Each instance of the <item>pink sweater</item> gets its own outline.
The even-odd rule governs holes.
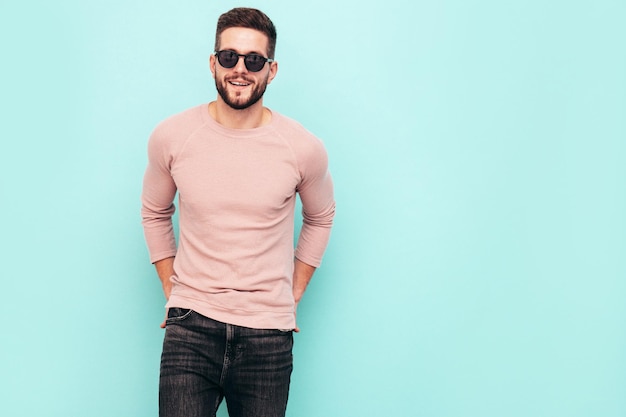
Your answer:
[[[217,123],[209,114],[207,105],[202,105],[173,116],[159,124],[150,137],[148,148],[148,164],[145,175],[142,197],[142,214],[145,236],[152,263],[175,255],[173,289],[167,307],[192,308],[201,314],[219,321],[254,328],[292,329],[296,325],[292,289],[294,246],[294,210],[297,192],[301,199],[304,219],[295,253],[298,259],[312,266],[319,266],[328,241],[335,210],[332,181],[328,170],[327,155],[322,143],[295,121],[274,112],[270,123],[260,128],[239,130],[227,128]],[[173,203],[177,190],[179,195],[179,243],[177,249],[171,217],[176,209]]]

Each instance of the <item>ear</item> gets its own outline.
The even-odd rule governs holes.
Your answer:
[[[275,61],[270,63],[270,72],[268,78],[267,84],[269,85],[271,82],[276,76],[278,71],[278,62]]]
[[[216,58],[214,54],[211,54],[209,58],[209,67],[212,74],[212,76],[215,80],[216,74]]]

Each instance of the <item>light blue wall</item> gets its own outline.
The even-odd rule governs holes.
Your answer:
[[[622,1],[389,1],[382,2],[342,1],[248,1],[270,14],[279,29],[279,75],[268,91],[265,104],[300,121],[325,141],[330,155],[338,206],[336,225],[323,267],[319,270],[301,306],[289,413],[291,417],[352,416],[497,417],[626,416],[626,48],[626,4]],[[147,137],[158,120],[216,96],[207,66],[217,15],[239,4],[229,1],[142,1],[62,2],[4,2],[0,8],[2,138],[0,171],[2,228],[0,380],[0,416],[155,416],[163,298],[144,245],[138,209]]]

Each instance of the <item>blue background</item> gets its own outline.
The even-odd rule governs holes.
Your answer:
[[[477,1],[250,1],[246,4],[263,9],[277,24],[279,73],[266,94],[266,105],[298,120],[326,142],[339,206],[328,252],[300,307],[294,371],[288,416],[426,416],[431,417],[626,416],[626,163],[626,4],[622,1]],[[0,6],[2,155],[0,167],[2,231],[0,381],[0,416],[155,416],[164,299],[146,251],[139,217],[139,202],[148,135],[160,119],[216,97],[208,65],[218,14],[241,4],[230,1],[137,1],[81,2],[6,1]]]

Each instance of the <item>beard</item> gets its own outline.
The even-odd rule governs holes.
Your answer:
[[[227,105],[236,110],[243,110],[248,108],[257,103],[263,96],[267,87],[268,76],[260,83],[256,84],[249,94],[250,95],[246,96],[236,92],[228,92],[228,79],[223,79],[219,82],[216,76],[215,83],[216,89],[223,100]]]

